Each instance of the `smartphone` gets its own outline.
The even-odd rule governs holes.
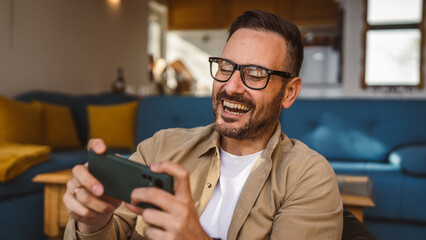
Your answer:
[[[167,174],[161,174],[152,172],[149,167],[129,160],[125,158],[108,153],[101,154],[97,154],[90,149],[88,152],[88,168],[90,173],[104,185],[104,193],[111,196],[126,202],[130,203],[130,196],[133,189],[141,187],[157,187],[173,194],[173,177]],[[154,205],[147,203],[141,203],[137,205],[142,208],[159,208]]]

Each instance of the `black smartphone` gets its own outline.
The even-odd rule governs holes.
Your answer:
[[[157,187],[173,194],[173,177],[167,174],[161,174],[152,172],[149,167],[129,160],[125,158],[108,153],[101,154],[97,154],[91,150],[88,151],[88,168],[90,173],[104,185],[104,193],[124,201],[130,203],[130,196],[133,189],[141,187]],[[154,205],[146,203],[141,203],[137,205],[142,208],[159,208]]]

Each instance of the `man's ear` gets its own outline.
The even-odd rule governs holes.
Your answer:
[[[287,109],[290,108],[296,99],[298,95],[301,90],[302,85],[302,81],[300,77],[295,77],[297,78],[294,78],[290,81],[286,85],[283,98],[282,103],[283,108]]]

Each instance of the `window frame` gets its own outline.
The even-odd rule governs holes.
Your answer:
[[[398,24],[380,24],[370,25],[367,20],[368,14],[368,0],[363,0],[364,4],[364,17],[363,15],[364,23],[362,45],[362,63],[361,86],[363,89],[372,88],[385,88],[392,89],[404,87],[405,88],[415,88],[420,89],[424,88],[424,76],[423,71],[425,44],[425,25],[424,27],[425,19],[425,0],[423,0],[422,7],[422,20],[418,23],[406,24],[408,23]],[[367,32],[370,30],[398,30],[401,29],[419,29],[421,37],[420,44],[420,63],[419,67],[420,79],[418,85],[388,85],[384,84],[378,85],[368,85],[366,81],[366,75],[365,77],[366,69],[366,63],[367,37]]]

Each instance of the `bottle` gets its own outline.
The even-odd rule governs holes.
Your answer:
[[[125,92],[125,80],[123,74],[124,76],[124,71],[122,67],[119,67],[117,70],[117,77],[116,81],[112,84],[112,92],[117,93],[124,94]]]

